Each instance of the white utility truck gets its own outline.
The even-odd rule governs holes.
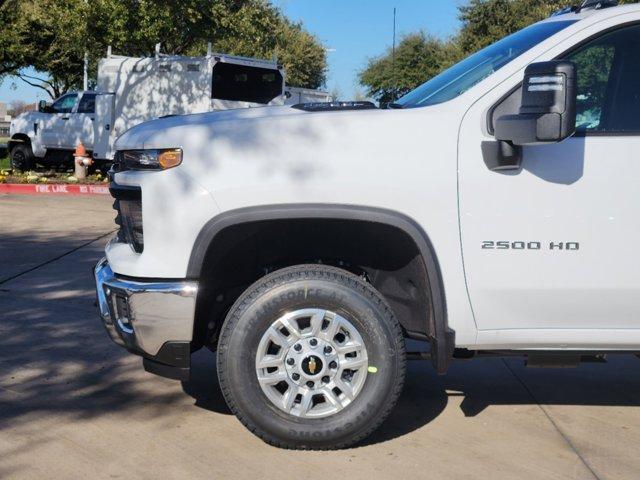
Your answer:
[[[52,165],[68,163],[78,143],[82,143],[98,163],[113,161],[113,145],[116,138],[130,128],[144,121],[171,115],[206,112],[216,110],[296,103],[303,101],[324,101],[327,94],[318,91],[285,87],[285,70],[277,62],[212,53],[202,57],[169,56],[158,54],[154,57],[143,58],[109,55],[99,62],[96,90],[65,94],[50,105],[41,102],[38,112],[27,112],[11,122],[9,148],[13,166],[18,169],[32,169],[36,163]]]
[[[113,340],[143,357],[146,370],[186,381],[190,370],[190,353],[204,346],[216,351],[219,386],[231,410],[251,431],[269,443],[287,448],[322,449],[345,447],[363,439],[382,423],[398,400],[405,379],[407,358],[430,357],[437,371],[444,374],[452,359],[486,355],[521,354],[531,366],[569,366],[604,354],[640,352],[639,184],[640,118],[640,4],[610,7],[611,1],[590,1],[512,34],[436,76],[384,110],[367,103],[314,104],[216,112],[159,119],[132,128],[118,139],[111,188],[120,229],[94,270],[101,318]],[[405,352],[405,338],[428,340],[429,353]]]

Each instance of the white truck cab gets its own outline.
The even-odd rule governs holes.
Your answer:
[[[10,125],[10,134],[9,149],[11,153],[13,167],[26,170],[34,168],[37,159],[43,159],[48,153],[47,164],[60,164],[66,162],[70,152],[74,150],[79,142],[87,146],[92,146],[94,131],[96,91],[81,91],[63,95],[51,104],[41,101],[37,111],[26,112],[13,119]]]
[[[397,401],[405,377],[407,357],[428,356],[441,374],[455,358],[520,353],[530,365],[576,365],[587,356],[640,351],[640,274],[635,247],[640,241],[640,203],[635,200],[640,169],[635,159],[640,143],[640,5],[609,7],[612,2],[590,1],[512,34],[441,73],[384,110],[367,103],[311,104],[177,116],[139,124],[119,137],[111,187],[121,232],[106,246],[106,257],[95,268],[101,316],[112,339],[143,357],[146,370],[173,378],[188,379],[190,352],[204,346],[216,351],[220,387],[230,408],[249,429],[269,443],[290,448],[324,449],[345,447],[363,439],[384,420]],[[405,351],[405,338],[428,340],[431,346],[428,355]]]

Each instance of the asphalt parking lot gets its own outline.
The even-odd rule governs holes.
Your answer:
[[[0,195],[0,478],[38,479],[115,478],[211,479],[330,478],[366,479],[383,478],[476,479],[638,479],[640,470],[640,360],[630,355],[612,356],[606,364],[585,364],[576,369],[526,369],[521,359],[484,359],[455,363],[446,376],[438,377],[426,362],[411,362],[406,389],[394,414],[374,436],[358,448],[334,452],[298,452],[278,450],[253,437],[228,411],[217,385],[213,355],[206,350],[195,354],[192,381],[183,384],[144,373],[140,360],[111,343],[98,320],[90,271],[114,227],[110,197],[69,198]]]

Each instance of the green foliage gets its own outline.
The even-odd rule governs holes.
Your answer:
[[[569,58],[576,63],[578,74],[578,100],[577,105],[578,117],[600,118],[600,109],[604,103],[607,87],[609,83],[609,77],[613,63],[615,47],[611,45],[595,45],[578,52]]]
[[[19,41],[16,41],[16,33],[12,31],[11,27],[14,23],[16,18],[16,12],[15,5],[17,2],[13,0],[5,1],[0,0],[0,25],[2,25],[2,29],[0,29],[0,78],[5,75],[13,72],[23,63],[23,53],[19,47]]]
[[[116,53],[134,56],[152,55],[156,43],[162,43],[162,53],[193,55],[204,55],[207,43],[212,41],[214,50],[232,54],[265,58],[277,57],[287,70],[289,85],[316,88],[324,84],[326,76],[326,57],[324,47],[299,24],[291,22],[267,0],[185,0],[178,2],[167,0],[28,0],[7,0],[0,5],[0,21],[11,26],[0,33],[0,73],[18,73],[23,80],[45,89],[54,98],[68,90],[81,88],[84,56],[86,50],[90,54],[90,72],[95,72],[98,59],[105,55],[108,44]],[[27,66],[47,75],[42,78],[30,78],[21,72]]]
[[[391,49],[382,57],[371,60],[366,68],[359,75],[360,83],[368,87],[367,94],[383,103],[388,103],[398,98],[438,73],[444,68],[450,65],[458,56],[457,46],[452,41],[443,41],[422,32],[405,36],[397,47],[394,58]]]
[[[423,32],[409,35],[402,40],[396,52],[396,69],[392,69],[391,48],[382,56],[370,60],[367,66],[359,74],[360,83],[367,88],[368,95],[383,103],[394,99],[411,90],[461,59],[494,42],[529,25],[547,17],[554,12],[562,8],[581,3],[581,0],[469,0],[467,4],[459,7],[460,30],[456,37],[446,41],[436,39]],[[638,0],[623,0],[619,3],[636,3]],[[402,50],[402,60],[399,62],[400,50]]]

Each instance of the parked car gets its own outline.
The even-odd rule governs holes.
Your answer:
[[[171,117],[140,124],[119,137],[111,187],[120,228],[95,270],[101,317],[113,341],[142,356],[147,371],[182,380],[189,378],[191,352],[205,346],[217,352],[219,386],[231,410],[249,430],[271,444],[287,448],[325,449],[346,447],[364,439],[384,421],[398,400],[406,376],[405,338],[429,341],[429,354],[410,352],[410,357],[430,357],[438,373],[445,373],[453,359],[487,355],[521,354],[533,366],[568,366],[598,355],[640,351],[640,274],[635,247],[640,241],[638,189],[640,137],[640,5],[607,8],[610,2],[590,2],[519,31],[469,57],[382,110],[367,103],[286,106]]]

